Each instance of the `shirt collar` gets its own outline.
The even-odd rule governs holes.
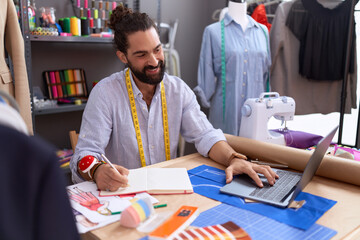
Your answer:
[[[246,27],[248,28],[255,27],[259,28],[260,27],[258,22],[256,22],[253,18],[248,15],[246,17],[248,18],[249,22],[248,26]],[[233,24],[237,24],[231,16],[227,13],[226,13],[224,17],[224,22],[225,26],[227,26],[233,22],[235,23]]]
[[[142,97],[142,94],[140,90],[139,90],[133,78],[131,70],[130,71],[130,77],[133,89],[134,96],[138,96],[140,93]],[[155,91],[154,97],[155,96],[159,94],[160,94],[160,84],[157,84]],[[128,68],[124,70],[126,74],[126,71],[130,68]],[[164,75],[163,82],[165,78],[165,77]]]

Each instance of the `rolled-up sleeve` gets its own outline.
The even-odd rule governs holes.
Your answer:
[[[196,100],[195,94],[188,87],[184,89],[184,100],[186,103],[184,106],[181,127],[181,134],[187,142],[194,143],[197,150],[203,156],[207,157],[209,152],[213,145],[219,141],[227,141],[223,133],[220,129],[214,129],[204,113],[200,110],[200,106]]]
[[[216,84],[216,79],[213,66],[213,58],[214,58],[212,49],[212,45],[211,40],[212,42],[210,31],[206,27],[203,34],[202,43],[198,68],[198,78],[197,76],[198,85],[194,89],[194,91],[198,97],[201,105],[206,108],[210,108],[210,101],[212,97],[215,92]]]

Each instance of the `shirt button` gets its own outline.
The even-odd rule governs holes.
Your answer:
[[[154,149],[156,147],[153,145],[151,145],[151,148]]]
[[[246,49],[243,51],[248,52],[248,50]]]
[[[244,72],[243,74],[246,75],[248,73]]]
[[[242,94],[241,97],[244,98],[244,94]]]
[[[144,110],[147,108],[143,107],[141,108]]]
[[[242,85],[245,86],[247,84],[243,83]]]
[[[154,126],[150,125],[149,124],[149,128],[152,128]]]
[[[247,60],[244,60],[244,63],[247,63]]]

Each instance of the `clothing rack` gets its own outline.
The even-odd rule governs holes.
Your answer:
[[[354,18],[355,0],[351,0],[352,2],[352,6],[350,11],[348,32],[347,41],[346,57],[345,62],[344,75],[341,94],[341,101],[340,112],[339,127],[338,140],[338,144],[342,144],[342,137],[344,120],[345,108],[347,93],[346,91],[348,82],[349,70],[350,65],[351,49],[352,42],[353,38],[354,24],[353,25]],[[358,147],[358,135],[359,131],[357,131],[356,138],[356,147]],[[357,129],[359,128],[359,116],[358,118]]]

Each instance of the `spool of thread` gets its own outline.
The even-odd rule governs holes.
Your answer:
[[[144,198],[146,199],[139,199],[132,203],[132,205],[128,207],[121,213],[120,224],[125,227],[131,228],[135,228],[142,222],[150,216],[154,211],[154,209],[149,198]]]
[[[105,4],[105,10],[108,11],[109,11],[109,4],[110,6],[109,1],[106,1]]]
[[[89,19],[85,17],[82,17],[81,20],[81,36],[86,36],[90,35],[90,28]]]
[[[76,99],[74,102],[75,105],[81,105],[82,103],[81,99]]]
[[[59,36],[72,36],[72,34],[70,33],[63,32],[59,34],[61,35]]]
[[[80,0],[77,0],[77,6],[79,9],[80,5]]]
[[[87,18],[91,18],[91,9],[87,9]]]
[[[106,15],[105,10],[102,10],[102,17],[101,17],[104,21],[106,17]]]
[[[81,22],[80,18],[77,18],[78,30],[78,36],[81,36]]]
[[[95,0],[92,0],[91,8],[95,8]]]
[[[84,10],[81,6],[80,11],[80,17],[84,17]]]
[[[79,31],[78,18],[74,16],[70,18],[70,32],[71,32],[73,36],[79,36]]]
[[[94,19],[98,19],[98,9],[93,9],[93,13]]]
[[[64,25],[63,32],[70,33],[71,33],[70,26],[70,18],[64,18],[64,24],[63,22]]]
[[[99,6],[100,11],[103,7],[103,1],[101,0],[98,2]]]
[[[117,5],[115,1],[113,1],[112,4],[112,10],[114,10],[115,9]]]
[[[90,28],[94,28],[94,22],[93,18],[88,18],[89,20],[89,24]]]
[[[96,20],[96,28],[100,29],[102,27],[101,23],[101,19],[99,18],[97,19]]]
[[[64,19],[63,18],[59,18],[58,22],[62,30],[63,32],[64,30]]]
[[[84,0],[84,7],[85,9],[88,8],[88,0]]]

